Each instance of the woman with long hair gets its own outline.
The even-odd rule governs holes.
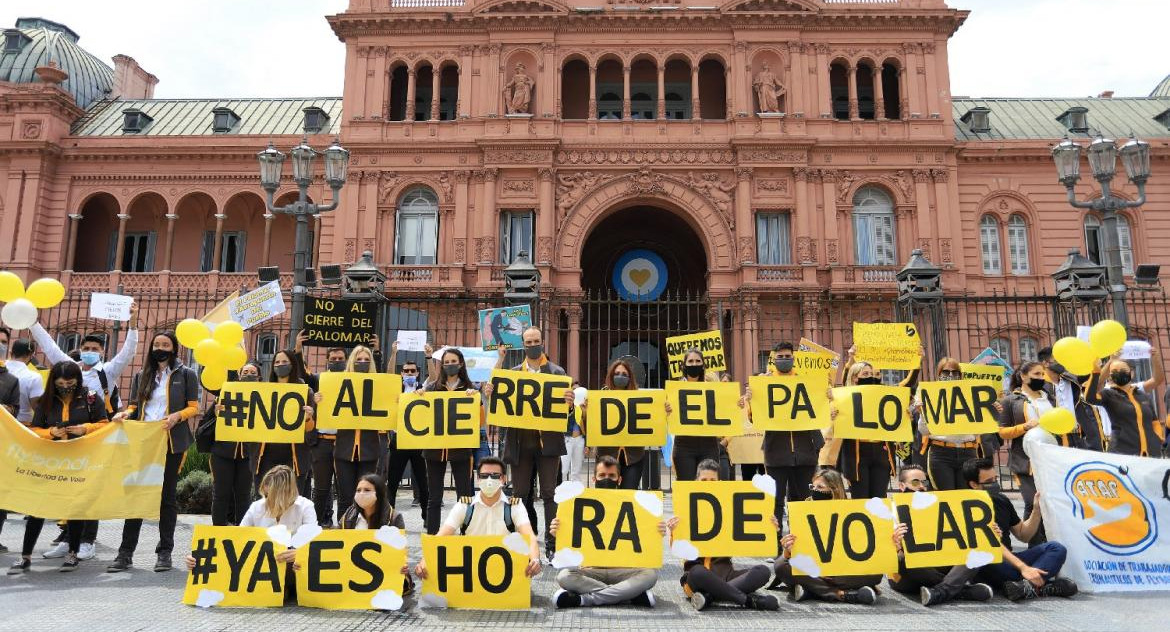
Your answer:
[[[196,432],[196,441],[202,451],[209,438],[210,466],[213,481],[211,514],[213,524],[219,526],[237,525],[242,519],[252,500],[254,477],[250,464],[249,443],[243,442],[216,440],[214,436],[218,413],[222,407],[218,404],[208,407]],[[258,363],[249,361],[237,371],[236,382],[257,382],[260,378],[261,368]]]
[[[596,458],[600,459],[605,456],[612,456],[619,464],[622,489],[638,489],[643,475],[647,451],[646,447],[600,447],[596,448]],[[637,390],[638,386],[633,369],[628,360],[620,358],[609,364],[603,383],[603,390]],[[588,413],[587,404],[581,406],[583,427],[588,434]]]
[[[1095,364],[1085,396],[1089,404],[1101,406],[1108,412],[1112,428],[1112,434],[1108,446],[1109,453],[1144,456],[1157,456],[1165,428],[1155,414],[1155,408],[1151,394],[1164,382],[1164,371],[1160,350],[1153,346],[1150,359],[1154,377],[1141,383],[1133,383],[1134,369],[1124,360],[1112,359],[1102,366],[1099,361]]]
[[[677,480],[688,481],[696,479],[699,463],[709,459],[719,463],[720,447],[720,437],[675,436],[672,454]],[[707,373],[703,354],[698,348],[690,348],[685,352],[683,360],[683,381],[690,382],[717,381],[716,376]],[[668,402],[667,406],[668,412],[671,407]]]
[[[920,415],[916,429],[921,437],[926,457],[925,469],[932,488],[940,491],[957,490],[965,487],[962,471],[962,466],[967,460],[979,457],[980,436],[974,435],[947,435],[931,436],[924,416]],[[950,381],[963,379],[959,361],[951,357],[943,357],[936,365],[935,378],[939,381]],[[920,410],[920,401],[916,398],[911,410]]]
[[[358,480],[351,504],[338,522],[339,529],[379,529],[384,526],[395,527],[405,531],[405,523],[403,515],[395,510],[393,499],[389,497],[385,479],[376,474],[365,474]],[[404,580],[402,595],[409,594],[413,588],[413,581],[411,577],[408,564],[404,564],[401,570]]]
[[[334,445],[334,467],[337,483],[337,510],[340,517],[350,506],[359,480],[363,475],[375,473],[379,459],[387,446],[387,433],[372,430],[339,429],[336,433]],[[349,353],[345,371],[353,373],[367,373],[376,372],[376,366],[372,350],[364,346],[358,345]]]
[[[472,476],[474,449],[430,449],[425,451],[428,494],[428,504],[426,516],[426,529],[429,534],[437,533],[441,525],[441,515],[445,476],[449,465],[451,470],[457,498],[471,497],[474,492]],[[440,360],[440,372],[423,386],[425,391],[462,391],[471,396],[479,391],[468,375],[465,359],[461,351],[454,347],[443,350]]]
[[[305,416],[304,425],[305,441],[299,444],[259,443],[253,444],[252,469],[256,481],[261,481],[268,470],[277,465],[287,465],[295,475],[300,496],[311,497],[311,478],[312,466],[311,449],[316,444],[315,417],[315,396],[310,388],[304,411]],[[303,358],[300,353],[294,350],[283,350],[276,353],[272,361],[272,367],[268,381],[281,384],[306,384],[306,372]]]

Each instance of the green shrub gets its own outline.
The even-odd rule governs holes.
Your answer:
[[[177,485],[177,496],[180,512],[188,514],[209,514],[211,510],[212,496],[212,479],[209,472],[196,470],[188,473],[180,479]]]
[[[186,453],[184,462],[179,474],[179,479],[182,480],[187,474],[197,471],[210,473],[210,464],[209,455],[201,453],[193,443],[188,449]]]

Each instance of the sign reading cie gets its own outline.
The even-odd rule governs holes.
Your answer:
[[[481,415],[480,394],[476,393],[469,395],[462,391],[447,392],[441,391],[402,395],[398,402],[398,412],[397,445],[399,449],[443,449],[476,448],[480,447],[479,432]]]

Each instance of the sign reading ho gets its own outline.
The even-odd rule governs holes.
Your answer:
[[[376,307],[374,303],[314,297],[309,297],[305,306],[305,315],[302,328],[307,337],[304,344],[310,346],[326,346],[353,347],[359,345],[367,345],[376,334]]]

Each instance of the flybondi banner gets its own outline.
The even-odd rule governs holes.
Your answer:
[[[1038,443],[1031,446],[1030,454],[1042,503],[1044,523],[1048,538],[1067,546],[1068,556],[1061,573],[1077,582],[1082,591],[1095,592],[1170,590],[1170,461],[1149,458],[1108,454]]]
[[[159,514],[167,433],[160,422],[136,422],[108,423],[91,433],[69,441],[53,441],[41,438],[18,422],[4,408],[0,410],[0,508],[24,514],[62,519],[95,520],[130,518],[158,519]]]

